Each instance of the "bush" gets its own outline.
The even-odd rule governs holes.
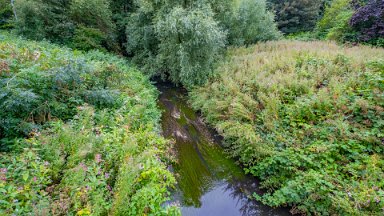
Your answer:
[[[384,174],[382,167],[384,163],[383,130],[383,74],[384,50],[360,46],[349,48],[342,48],[330,42],[311,42],[281,41],[264,43],[247,48],[229,49],[228,58],[217,70],[218,77],[212,79],[207,85],[193,90],[190,95],[190,100],[194,108],[201,110],[205,119],[217,129],[223,137],[229,154],[245,165],[245,170],[261,179],[261,186],[268,192],[262,196],[254,195],[257,199],[270,206],[280,206],[291,205],[293,213],[324,215],[380,215],[384,206],[384,185],[382,181]]]

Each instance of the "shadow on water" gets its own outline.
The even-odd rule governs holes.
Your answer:
[[[288,209],[284,208],[272,208],[248,198],[254,193],[261,193],[256,179],[245,175],[242,169],[231,159],[227,158],[215,133],[206,126],[201,119],[187,104],[184,91],[169,84],[161,83],[157,85],[161,93],[159,100],[159,105],[163,109],[162,124],[164,136],[176,140],[175,148],[177,156],[177,162],[173,169],[178,182],[178,190],[174,194],[174,201],[178,201],[181,205],[182,214],[186,216],[235,216],[258,215],[290,215]]]

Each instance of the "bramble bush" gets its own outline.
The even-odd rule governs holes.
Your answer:
[[[159,135],[160,112],[156,105],[157,92],[145,76],[118,57],[97,51],[84,53],[52,45],[46,42],[35,42],[18,39],[13,35],[2,33],[0,37],[0,108],[0,139],[1,146],[0,157],[0,215],[12,215],[133,215],[179,215],[177,206],[161,206],[170,196],[168,189],[174,187],[175,179],[165,165],[172,160],[168,150],[170,143]]]
[[[245,171],[260,178],[262,187],[268,192],[262,196],[254,195],[257,199],[271,206],[292,206],[292,213],[323,215],[383,215],[384,201],[383,167],[384,163],[384,123],[383,83],[384,67],[384,49],[359,46],[349,48],[341,47],[329,42],[312,42],[281,41],[263,43],[247,48],[229,49],[227,59],[217,70],[218,76],[203,87],[195,88],[190,95],[190,100],[194,108],[201,110],[207,122],[213,125],[223,136],[229,154],[239,160],[245,167]]]

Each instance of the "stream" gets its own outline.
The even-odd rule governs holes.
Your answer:
[[[163,109],[162,126],[164,136],[175,140],[174,148],[177,162],[172,168],[178,182],[177,189],[174,193],[172,201],[180,203],[182,216],[237,216],[260,215],[274,215],[279,216],[286,215],[290,215],[288,208],[272,208],[254,200],[249,198],[255,192],[261,195],[262,191],[259,188],[258,181],[253,177],[245,175],[241,167],[236,164],[234,160],[228,158],[221,145],[221,139],[216,132],[205,125],[201,117],[194,112],[187,104],[185,91],[170,84],[160,83],[157,86],[161,93],[159,100],[159,105]]]

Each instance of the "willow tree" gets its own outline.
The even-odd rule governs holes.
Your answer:
[[[187,87],[204,83],[212,74],[213,68],[225,45],[243,45],[276,38],[279,34],[273,20],[273,14],[267,11],[264,0],[221,1],[217,0],[186,0],[182,1],[176,0],[135,0],[134,9],[130,14],[127,29],[127,52],[132,58],[133,62],[137,63],[149,75],[167,77],[175,83],[179,83]],[[226,38],[229,33],[229,44]]]
[[[214,14],[208,1],[179,1],[167,0],[163,1],[145,0],[139,0],[135,2],[137,8],[130,16],[127,28],[127,52],[133,56],[133,61],[141,65],[143,70],[151,75],[159,75],[163,77],[167,77],[175,83],[180,83],[187,87],[204,83],[212,72],[213,65],[225,43],[226,39],[226,34],[219,26],[218,22],[214,18]]]
[[[212,73],[214,62],[218,59],[221,48],[224,48],[226,35],[219,27],[217,22],[213,19],[213,13],[209,6],[191,9],[185,9],[181,7],[176,7],[171,10],[169,14],[165,15],[164,18],[159,20],[156,25],[156,33],[160,41],[159,48],[159,54],[157,58],[158,63],[162,72],[168,72],[170,80],[176,83],[181,83],[187,87],[204,83]]]

